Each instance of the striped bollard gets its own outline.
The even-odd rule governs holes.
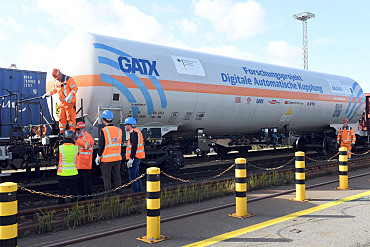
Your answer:
[[[235,183],[236,205],[236,213],[231,214],[227,215],[230,216],[238,218],[247,218],[255,215],[247,212],[247,178],[246,163],[246,159],[244,158],[238,158],[236,159],[235,160]]]
[[[16,183],[10,182],[0,183],[0,247],[6,247],[17,246],[18,227],[17,220],[18,206],[16,198],[17,187],[18,187]]]
[[[160,189],[160,168],[155,167],[151,167],[147,169],[147,235],[136,239],[149,243],[153,244],[170,238],[165,236],[160,235],[160,194],[161,196]]]
[[[334,189],[343,190],[348,190],[351,188],[348,188],[348,165],[347,148],[345,147],[341,147],[339,150],[339,187],[338,187]]]
[[[296,171],[295,170],[296,187],[296,198],[290,200],[301,201],[308,201],[305,196],[305,153],[300,151],[296,152],[295,153],[295,165]]]

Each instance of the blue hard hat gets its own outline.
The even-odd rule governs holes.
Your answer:
[[[107,119],[105,120],[110,120],[114,119],[113,113],[109,110],[105,110],[102,114],[102,118]]]
[[[136,125],[136,121],[133,117],[129,117],[125,119],[124,125],[128,124],[135,125]]]
[[[66,130],[64,134],[64,138],[67,139],[73,139],[74,137],[74,132],[71,130]]]

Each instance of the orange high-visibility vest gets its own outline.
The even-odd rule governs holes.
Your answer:
[[[73,78],[66,75],[63,82],[58,82],[60,81],[56,80],[55,81],[54,87],[48,92],[52,95],[58,92],[59,98],[62,104],[68,103],[66,101],[66,97],[71,93],[73,96],[71,103],[75,105],[76,103],[76,96],[78,89],[78,88]]]
[[[84,135],[80,137],[76,140],[76,145],[78,145],[79,149],[79,154],[77,158],[77,169],[92,169],[93,148],[94,144],[94,140],[90,134],[86,131],[85,131]]]
[[[104,134],[105,142],[105,147],[102,154],[101,161],[102,162],[112,162],[122,160],[121,150],[122,140],[122,133],[121,129],[114,126],[107,126],[102,129],[102,130]]]
[[[76,160],[78,153],[78,147],[75,145],[71,143],[65,143],[67,144],[60,145],[59,148],[59,161],[57,173],[58,176],[73,176],[78,174],[77,168],[76,165]]]
[[[143,138],[141,131],[137,128],[135,128],[130,131],[130,134],[135,131],[138,135],[138,143],[137,150],[135,156],[135,158],[142,159],[146,158],[145,157],[144,145]],[[132,147],[130,140],[130,136],[129,135],[126,151],[126,158],[127,160],[130,159]]]
[[[338,136],[337,138],[337,142],[341,141],[343,143],[350,143],[355,144],[356,140],[356,136],[352,127],[348,126],[347,125],[347,129],[346,127],[345,129],[343,125],[339,130]]]

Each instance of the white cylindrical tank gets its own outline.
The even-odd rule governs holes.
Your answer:
[[[198,128],[203,128],[205,133],[213,135],[260,133],[261,128],[276,128],[281,130],[288,124],[291,131],[314,131],[327,129],[331,123],[338,123],[346,118],[352,123],[357,122],[363,113],[365,97],[362,90],[356,81],[346,77],[225,57],[126,40],[88,33],[73,33],[62,41],[53,55],[51,68],[59,68],[61,72],[74,78],[79,88],[77,95],[78,100],[77,110],[82,97],[85,114],[89,116],[85,119],[91,124],[98,118],[98,107],[123,107],[123,118],[130,116],[136,117],[139,126],[147,126],[178,127],[178,133],[193,132]],[[53,81],[49,77],[47,89],[52,87]],[[115,119],[120,119],[119,113],[115,111]]]

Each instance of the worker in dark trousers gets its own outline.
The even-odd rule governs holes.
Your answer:
[[[135,179],[140,176],[139,171],[139,166],[141,159],[145,159],[144,143],[142,134],[139,129],[135,127],[136,123],[135,119],[129,116],[124,123],[126,132],[128,130],[130,134],[128,140],[126,151],[126,155],[127,165],[129,172],[129,177],[131,181]],[[142,191],[142,183],[140,179],[132,184],[134,193]]]
[[[77,159],[77,167],[79,176],[78,185],[78,191],[79,195],[91,195],[92,191],[92,181],[91,174],[93,154],[94,139],[86,130],[86,126],[84,122],[78,122],[76,126],[76,136],[79,138],[75,142],[79,149],[79,153]],[[88,199],[92,199],[89,196]],[[86,198],[82,198],[83,201]]]
[[[99,143],[98,154],[95,161],[98,166],[100,163],[100,167],[104,184],[104,190],[108,191],[112,189],[111,180],[112,173],[114,178],[115,186],[117,187],[122,185],[120,170],[120,166],[122,159],[121,151],[122,139],[122,130],[113,125],[112,123],[114,116],[112,112],[106,109],[102,114],[102,118],[103,122],[106,126],[101,130],[100,134]]]
[[[66,191],[68,186],[70,189],[70,194],[77,197],[77,192],[78,172],[76,164],[76,161],[79,150],[78,151],[78,146],[74,144],[74,132],[71,130],[66,130],[64,134],[64,139],[59,147],[57,151],[59,158],[58,170],[57,170],[59,190],[59,195],[66,195]],[[65,204],[65,199],[63,198],[59,198],[58,204]],[[75,202],[77,198],[72,198],[70,202]]]

